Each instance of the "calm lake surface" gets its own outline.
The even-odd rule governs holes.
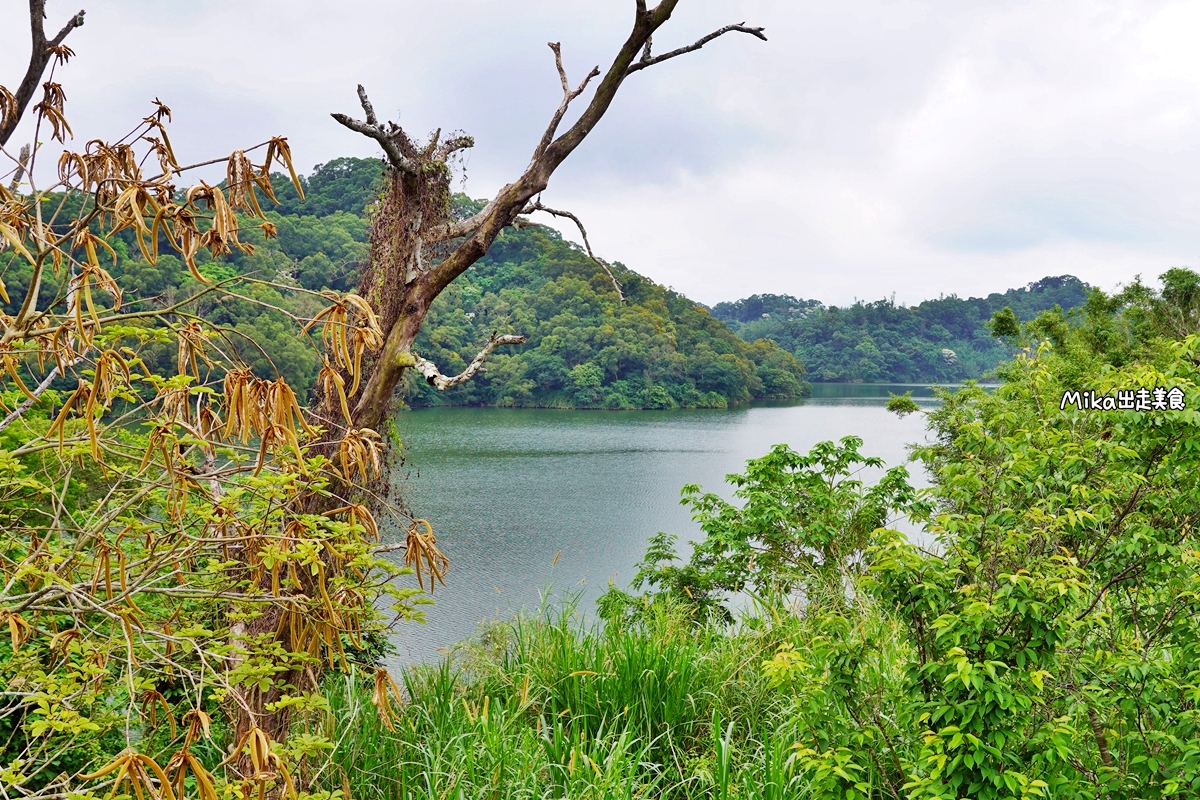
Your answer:
[[[926,439],[923,413],[900,419],[884,409],[888,393],[912,390],[919,403],[931,405],[926,387],[840,384],[816,384],[812,399],[788,405],[757,405],[727,410],[649,411],[585,411],[473,408],[428,409],[402,412],[396,421],[406,448],[406,462],[393,487],[418,514],[429,519],[451,567],[433,605],[425,607],[427,624],[401,624],[395,642],[400,653],[391,666],[438,659],[439,650],[471,635],[479,622],[539,608],[543,591],[557,599],[564,590],[581,592],[580,609],[588,614],[611,580],[623,588],[633,578],[649,537],[660,530],[678,534],[681,543],[699,537],[699,529],[679,501],[681,486],[691,482],[730,498],[724,475],[743,471],[746,459],[762,456],[777,442],[805,452],[817,442],[854,434],[864,439],[863,453],[883,458],[889,466],[907,464],[907,445]],[[928,484],[920,465],[908,464],[916,485]],[[394,541],[403,534],[394,528],[383,533]]]

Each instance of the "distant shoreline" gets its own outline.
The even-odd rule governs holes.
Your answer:
[[[656,408],[577,407],[561,405],[532,405],[506,406],[483,404],[453,404],[449,403],[421,406],[406,406],[401,410],[420,411],[435,409],[464,408],[508,410],[534,410],[623,412],[668,411],[718,411],[749,408],[759,406],[801,405],[807,402],[836,399],[887,400],[890,395],[913,391],[915,400],[936,400],[934,388],[953,390],[961,389],[963,384],[840,382],[811,382],[813,391],[806,396],[793,398],[760,398],[728,404],[727,408],[701,407],[662,409]],[[976,385],[989,391],[999,387],[999,383],[977,381]]]

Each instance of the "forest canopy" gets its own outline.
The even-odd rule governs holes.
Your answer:
[[[527,344],[493,354],[486,368],[470,382],[443,393],[426,384],[414,371],[402,386],[403,397],[412,407],[442,404],[615,409],[720,408],[754,399],[803,397],[809,392],[802,363],[773,342],[746,343],[700,305],[618,264],[610,266],[620,283],[625,301],[620,299],[603,267],[552,228],[530,224],[506,230],[479,263],[436,300],[416,342],[416,352],[453,373],[461,372],[494,330],[524,334]],[[379,197],[382,166],[378,159],[340,158],[317,166],[301,181],[303,199],[287,177],[275,174],[271,183],[279,203],[265,212],[278,234],[247,253],[237,250],[216,261],[202,251],[196,259],[201,275],[215,281],[244,277],[264,282],[243,288],[257,303],[228,296],[197,301],[198,313],[228,331],[230,344],[261,378],[281,374],[297,389],[312,388],[321,364],[285,315],[263,307],[263,303],[309,318],[319,306],[311,295],[289,289],[349,291],[355,287],[367,253],[371,208]],[[203,286],[165,245],[153,266],[143,258],[132,229],[111,235],[117,261],[109,273],[148,307],[169,305],[199,292]],[[4,257],[0,262],[13,301],[2,308],[14,314],[28,283],[27,264]],[[483,203],[458,195],[456,213],[464,217],[479,210]],[[154,368],[165,368],[175,356],[165,345]],[[47,301],[62,289],[49,283],[42,290]]]
[[[806,380],[952,383],[986,376],[1013,351],[987,327],[990,317],[1007,306],[1021,323],[1057,306],[1068,316],[1086,302],[1091,287],[1072,276],[1047,277],[1023,287],[981,298],[942,297],[909,307],[886,300],[840,307],[787,295],[763,294],[706,308],[618,263],[609,265],[625,294],[622,302],[604,268],[555,229],[525,222],[506,230],[481,261],[435,301],[415,345],[417,353],[453,373],[463,370],[493,331],[525,335],[525,345],[498,349],[474,380],[441,393],[410,373],[400,389],[409,406],[450,405],[631,409],[638,408],[721,407],[756,399],[805,397],[810,391]],[[313,387],[320,363],[284,314],[265,309],[263,303],[303,317],[315,312],[318,304],[306,291],[353,290],[367,256],[370,216],[380,196],[382,165],[378,159],[337,158],[299,177],[303,198],[285,175],[272,176],[277,203],[265,211],[279,236],[215,260],[202,251],[195,259],[202,276],[217,281],[243,277],[263,282],[242,289],[254,302],[225,297],[198,300],[197,310],[229,332],[229,344],[263,378],[279,373],[300,390]],[[109,237],[116,254],[110,274],[147,308],[167,306],[200,291],[203,286],[165,245],[153,266],[142,256],[132,229]],[[28,282],[28,264],[14,259],[0,266],[11,300],[0,308],[13,315]],[[478,211],[483,204],[458,194],[455,212],[460,219]],[[48,282],[41,290],[45,303],[64,288]],[[162,347],[162,368],[175,356]]]
[[[404,396],[412,406],[439,403],[586,408],[720,407],[757,398],[793,398],[808,394],[801,363],[773,342],[746,343],[702,307],[682,295],[662,287],[618,263],[611,266],[626,299],[621,303],[606,273],[585,254],[552,228],[532,226],[503,234],[471,272],[459,279],[433,306],[418,342],[418,351],[456,371],[463,369],[477,342],[492,329],[521,331],[528,343],[515,353],[493,356],[487,372],[468,384],[441,395],[411,376]]]
[[[826,306],[816,300],[796,298],[788,295],[764,294],[715,305],[711,312],[748,341],[771,340],[795,356],[806,365],[811,380],[827,382],[855,381],[913,383],[950,383],[984,377],[1013,354],[1005,344],[992,336],[986,324],[994,314],[1008,307],[1019,321],[1027,321],[1056,306],[1068,311],[1084,305],[1091,287],[1071,275],[1044,278],[1026,286],[978,298],[962,299],[953,294],[908,307],[889,298],[869,303],[859,300],[849,307]]]

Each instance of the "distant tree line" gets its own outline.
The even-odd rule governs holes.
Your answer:
[[[1012,355],[1006,344],[993,337],[987,325],[992,316],[1007,306],[1019,320],[1029,320],[1057,306],[1067,312],[1086,303],[1090,287],[1074,276],[1047,277],[1023,287],[968,300],[952,295],[908,307],[887,299],[869,303],[860,301],[848,307],[826,306],[815,300],[804,300],[785,295],[766,294],[714,305],[712,313],[748,341],[771,340],[804,362],[811,380],[831,382],[926,382],[949,383],[982,378]]]
[[[476,381],[440,394],[412,373],[401,389],[409,405],[464,404],[593,408],[719,407],[753,399],[802,397],[809,391],[805,378],[823,381],[951,382],[982,377],[1011,355],[1010,348],[991,334],[986,323],[999,310],[1011,308],[1018,323],[1058,306],[1066,313],[1084,303],[1090,287],[1072,276],[1048,277],[1019,289],[968,299],[951,296],[906,307],[887,300],[838,307],[784,295],[765,294],[715,305],[710,311],[618,264],[612,266],[627,298],[621,303],[602,268],[551,228],[535,225],[507,230],[483,261],[435,303],[415,350],[449,371],[461,370],[493,331],[518,331],[527,337],[526,346],[495,354]],[[263,377],[280,373],[295,387],[312,387],[320,366],[314,350],[303,343],[286,315],[263,309],[262,302],[299,316],[316,313],[320,303],[288,288],[352,290],[367,256],[369,213],[379,194],[381,163],[375,159],[341,158],[317,166],[301,179],[304,199],[282,175],[272,180],[279,203],[266,212],[278,238],[256,241],[253,253],[237,251],[215,261],[203,250],[195,258],[201,274],[214,281],[246,276],[263,282],[238,291],[256,302],[226,297],[199,300],[199,310],[227,333],[226,344]],[[145,307],[169,305],[198,292],[202,286],[164,243],[153,266],[143,258],[132,229],[109,236],[116,258],[109,271]],[[14,260],[3,273],[12,303],[3,304],[4,313],[14,314],[28,282],[28,267]],[[166,370],[176,356],[169,346],[148,349],[145,358]],[[43,283],[43,303],[66,290],[62,280]],[[459,195],[457,213],[466,217],[480,205]],[[69,197],[60,215],[76,212]]]

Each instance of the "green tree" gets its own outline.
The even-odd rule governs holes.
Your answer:
[[[616,263],[607,266],[623,287],[621,297],[615,290],[607,273],[581,249],[573,246],[552,229],[527,224],[498,238],[491,252],[434,303],[415,345],[432,360],[458,372],[468,366],[462,354],[475,351],[498,329],[522,330],[527,346],[519,352],[493,355],[490,368],[470,382],[442,392],[427,384],[411,383],[403,396],[410,405],[503,403],[548,407],[651,408],[721,406],[758,398],[794,398],[808,394],[803,365],[771,341],[748,344],[700,307]],[[585,364],[594,365],[598,383],[584,387],[564,379],[564,374]]]
[[[992,316],[989,326],[992,335],[997,338],[1014,340],[1020,336],[1020,324],[1016,315],[1010,307],[1006,306]]]
[[[735,590],[750,587],[766,612],[783,615],[788,604],[771,590],[791,590],[809,633],[784,641],[763,668],[768,679],[794,695],[798,778],[813,797],[1018,798],[1182,797],[1200,792],[1199,723],[1191,698],[1200,684],[1200,563],[1196,558],[1200,512],[1200,334],[1172,340],[1143,313],[1163,295],[1147,289],[1140,306],[1095,293],[1078,319],[1000,368],[1003,385],[993,393],[971,385],[943,394],[941,407],[928,413],[932,442],[914,449],[933,479],[932,488],[915,496],[894,472],[870,489],[821,477],[854,473],[857,442],[821,445],[805,460],[780,447],[733,479],[739,504],[685,490],[705,534],[686,563],[678,564],[671,537],[661,534],[652,541],[639,578],[658,590],[640,599],[610,591],[603,610],[617,621],[654,607],[663,596],[687,598],[703,621]],[[1108,396],[1141,388],[1174,391],[1175,403],[1088,411],[1062,404],[1063,392],[1082,387]],[[886,527],[889,510],[906,512],[935,543],[915,542]]]
[[[637,576],[636,585],[656,586],[697,607],[703,617],[715,611],[728,616],[718,605],[723,597],[744,588],[762,592],[789,592],[800,586],[811,596],[834,597],[867,566],[864,555],[876,531],[896,514],[921,511],[904,466],[892,468],[870,488],[853,476],[864,468],[882,468],[882,460],[860,454],[862,440],[850,435],[839,443],[821,442],[805,455],[779,444],[765,457],[748,461],[745,473],[726,476],[741,504],[736,505],[695,485],[684,486],[682,498],[706,536],[694,547],[687,565],[677,566],[671,538],[661,533]]]
[[[871,303],[860,301],[849,307],[826,307],[814,300],[802,300],[785,295],[758,295],[731,303],[721,303],[713,308],[713,315],[727,323],[746,341],[772,340],[804,362],[809,374],[822,381],[952,382],[968,378],[981,379],[1012,354],[1009,348],[988,334],[989,319],[1007,307],[1017,319],[1030,319],[1056,305],[1071,310],[1087,302],[1088,286],[1072,276],[1046,277],[1025,287],[980,298],[945,297],[909,307],[895,304],[894,298]],[[956,354],[952,361],[942,356],[946,349]]]
[[[597,365],[593,363],[582,363],[571,369],[568,376],[574,398],[579,407],[588,407],[599,402],[602,396],[600,390],[603,378],[603,370]]]

